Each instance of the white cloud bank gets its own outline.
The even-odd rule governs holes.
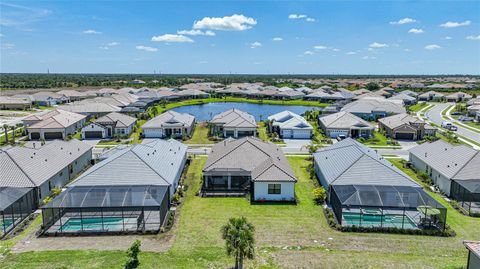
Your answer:
[[[395,25],[400,25],[412,23],[416,22],[416,20],[411,18],[406,17],[406,18],[401,19],[397,21],[390,22],[390,24]]]
[[[165,35],[157,36],[153,36],[151,40],[152,41],[159,42],[178,43],[193,43],[194,41],[190,38],[186,36],[182,35],[172,34],[163,34]]]
[[[303,14],[290,14],[288,17],[288,19],[302,19],[307,18],[307,15]]]
[[[388,47],[388,45],[384,43],[381,43],[376,42],[372,43],[368,46],[373,49],[380,48],[384,48]]]
[[[473,35],[469,36],[467,36],[466,39],[471,40],[480,40],[480,35],[475,36]]]
[[[439,49],[442,47],[436,44],[431,44],[424,47],[426,50],[434,50]]]
[[[468,21],[460,22],[453,22],[449,21],[440,25],[440,27],[447,28],[455,28],[465,26],[469,26],[471,23],[471,21],[467,20]]]
[[[258,22],[253,18],[244,16],[244,15],[235,14],[231,16],[219,17],[204,17],[203,19],[194,22],[193,29],[205,29],[225,31],[242,31],[250,29]]]
[[[249,47],[253,49],[261,47],[263,45],[259,42],[258,41],[248,44],[251,46]]]
[[[138,50],[141,50],[149,52],[154,52],[158,51],[158,49],[153,47],[143,46],[144,45],[140,45],[136,46],[137,51]]]
[[[81,33],[86,34],[101,34],[103,33],[92,29],[87,29],[89,30],[85,30]]]
[[[419,34],[421,34],[425,32],[421,29],[415,28],[413,28],[409,30],[408,33]]]
[[[283,38],[279,37],[275,37],[271,40],[276,41],[283,41]]]
[[[215,32],[209,30],[205,31],[197,30],[194,29],[190,30],[185,30],[177,31],[177,34],[182,35],[200,36],[214,36],[216,35]]]

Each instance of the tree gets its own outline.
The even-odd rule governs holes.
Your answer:
[[[315,188],[313,192],[314,196],[314,199],[317,204],[321,204],[325,201],[326,197],[326,192],[324,188],[322,187],[317,187],[319,188]]]
[[[246,217],[241,217],[239,218],[230,218],[227,224],[222,227],[222,237],[225,241],[225,247],[228,256],[235,257],[235,269],[243,269],[243,261],[245,257],[249,259],[254,259],[254,243],[255,245],[254,233],[255,229],[253,225],[247,221]]]
[[[9,127],[8,124],[3,124],[3,128],[5,133],[5,143],[8,144],[8,131]]]
[[[151,109],[151,111],[154,117],[155,116],[158,114],[158,108],[155,106],[154,105]]]
[[[309,151],[310,154],[314,154],[318,149],[319,147],[316,145],[312,143],[310,143],[307,147]]]
[[[125,269],[132,269],[137,268],[139,264],[138,255],[141,251],[140,249],[141,243],[139,240],[135,240],[132,244],[127,251],[127,260],[125,264]]]
[[[380,88],[378,84],[373,82],[371,82],[367,84],[367,90],[371,91],[375,91],[379,89]]]
[[[15,141],[16,131],[17,126],[15,125],[11,125],[10,127],[12,131],[12,141],[11,141],[14,145]]]

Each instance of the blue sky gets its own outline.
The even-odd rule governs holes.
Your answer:
[[[0,9],[1,72],[32,72],[83,73],[154,73],[219,73],[298,74],[480,74],[480,1],[169,1],[1,1]]]

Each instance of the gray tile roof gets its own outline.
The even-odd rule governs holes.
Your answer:
[[[79,113],[87,114],[94,113],[102,113],[117,112],[121,110],[121,108],[120,107],[105,103],[97,102],[76,102],[71,104],[59,106],[60,109],[72,112]]]
[[[416,182],[384,158],[374,150],[363,145],[350,138],[348,138],[326,148],[321,149],[313,154],[314,160],[320,169],[320,171],[329,185],[365,185],[388,186],[402,186],[421,187]]]
[[[161,114],[150,120],[143,125],[142,124],[142,129],[152,129],[166,127],[185,127],[192,126],[195,120],[195,116],[185,113],[179,113],[175,111],[170,110]]]
[[[127,127],[135,123],[137,120],[136,118],[123,114],[115,112],[113,112],[99,118],[94,122],[101,123],[105,123],[114,122],[116,123],[115,127]]]
[[[416,98],[409,95],[405,93],[400,93],[398,94],[393,96],[387,99],[391,100],[395,100],[410,101],[415,101],[416,99]]]
[[[214,145],[208,159],[203,168],[203,172],[226,171],[242,171],[251,172],[252,181],[285,181],[296,182],[295,176],[287,160],[278,146],[272,143],[268,143],[253,137],[247,137],[239,140],[229,139],[225,140]]]
[[[167,140],[158,139],[146,144],[139,144],[132,146],[122,148],[115,151],[106,159],[97,164],[88,170],[71,185],[76,186],[96,186],[103,185],[107,186],[114,185],[172,185],[177,175],[182,169],[183,161],[186,156],[187,146],[173,139]]]
[[[211,123],[216,124],[221,124],[225,127],[251,127],[256,128],[257,126],[254,116],[248,113],[242,111],[238,109],[233,108],[216,115],[215,115],[211,121]]]
[[[377,120],[386,126],[391,129],[394,129],[401,126],[406,124],[416,128],[413,124],[416,123],[423,123],[425,122],[410,115],[406,113],[402,113],[400,114],[394,115]],[[425,128],[430,129],[435,129],[435,128],[427,124],[425,124]]]
[[[290,111],[286,110],[275,114],[268,117],[268,120],[273,121],[273,125],[278,126],[283,129],[300,129],[304,130],[313,129],[311,125],[301,116]]]
[[[0,163],[1,167],[0,184],[1,187],[32,187],[39,186],[62,170],[81,156],[93,148],[86,143],[76,140],[64,141],[56,140],[48,143],[39,148],[13,147],[2,149],[0,151]]]
[[[378,99],[372,99],[364,98],[348,104],[344,106],[341,110],[352,113],[371,113],[375,111],[379,111],[384,112],[396,114],[401,113],[405,113],[406,111],[404,107],[391,101]]]
[[[324,127],[328,128],[334,128],[347,129],[353,126],[357,126],[358,127],[374,129],[375,127],[366,121],[348,112],[343,111],[329,115],[318,118]]]
[[[424,143],[409,150],[410,153],[434,169],[448,178],[463,179],[476,179],[480,178],[480,158],[479,152],[476,150],[467,146],[463,145],[454,146],[442,140],[438,140],[432,143]]]
[[[73,125],[78,123],[86,118],[86,116],[72,112],[67,111],[60,109],[55,109],[55,110],[44,112],[39,113],[25,118],[24,121],[40,121],[35,123],[27,128],[35,128],[33,129],[42,128],[46,129],[55,128],[65,128]]]

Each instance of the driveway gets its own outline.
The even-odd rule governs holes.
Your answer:
[[[86,140],[81,140],[81,141],[94,147],[102,140],[100,139],[84,139]]]

